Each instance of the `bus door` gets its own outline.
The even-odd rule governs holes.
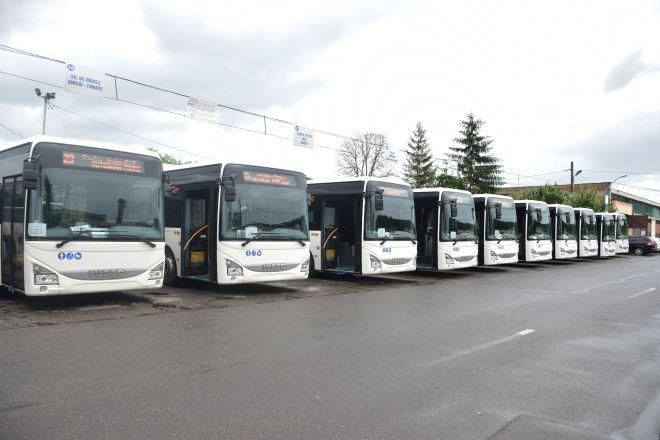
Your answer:
[[[217,192],[209,189],[184,191],[183,198],[184,216],[181,231],[181,271],[183,276],[209,281],[215,276],[215,223],[216,214],[215,205]]]
[[[2,186],[2,215],[1,238],[2,267],[1,269],[2,283],[20,289],[24,289],[23,250],[24,215],[24,204],[25,198],[22,183],[22,176],[17,176],[3,179]]]
[[[438,197],[426,197],[424,198],[419,198],[415,200],[415,208],[416,230],[418,231],[417,250],[417,266],[423,268],[435,268],[438,239]]]
[[[361,239],[360,233],[361,229],[360,199],[352,198],[342,198],[323,201],[322,210],[323,227],[322,234],[322,269],[343,272],[357,272],[357,265],[360,256],[358,246]]]

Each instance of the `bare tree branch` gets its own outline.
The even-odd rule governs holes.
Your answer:
[[[338,170],[340,174],[353,177],[366,176],[385,177],[393,175],[392,169],[387,165],[386,158],[387,151],[389,147],[386,136],[382,134],[370,132],[355,134],[352,139],[345,140],[342,144],[338,152],[337,163]]]

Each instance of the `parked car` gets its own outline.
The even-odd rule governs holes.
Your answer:
[[[654,238],[646,236],[629,236],[629,253],[637,255],[645,255],[652,252],[656,251],[657,247],[657,244]]]

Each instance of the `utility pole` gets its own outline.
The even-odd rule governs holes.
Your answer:
[[[570,175],[571,173],[570,180],[570,192],[573,193],[574,191],[574,163],[575,162],[571,161],[570,168]]]
[[[39,88],[36,88],[35,91],[36,95],[44,100],[43,118],[42,125],[42,135],[46,135],[46,121],[48,105],[50,100],[55,98],[55,92],[48,92],[43,95]]]

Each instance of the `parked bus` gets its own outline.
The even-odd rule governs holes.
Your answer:
[[[574,210],[576,222],[578,242],[578,257],[593,257],[598,256],[599,250],[599,234],[597,230],[596,218],[593,210],[588,208],[576,208]]]
[[[478,261],[480,265],[492,265],[518,263],[519,246],[517,234],[516,209],[513,199],[507,196],[488,194],[479,194],[474,196],[477,223],[479,254]]]
[[[417,236],[417,269],[449,270],[474,266],[478,265],[478,243],[476,225],[474,200],[471,193],[467,191],[445,188],[414,189],[414,199]]]
[[[47,136],[35,136],[0,151],[0,170],[2,199],[0,256],[1,260],[0,282],[12,292],[19,292],[31,296],[40,296],[158,288],[162,285],[164,256],[162,166],[159,156],[151,151]]]
[[[519,260],[525,262],[532,262],[552,259],[552,251],[551,228],[550,214],[548,206],[545,202],[530,200],[516,200],[515,202],[517,217],[517,228],[519,243]]]
[[[598,256],[605,257],[614,256],[616,252],[615,218],[613,214],[605,213],[595,213],[598,238]]]
[[[191,278],[219,284],[239,284],[301,279],[307,278],[309,269],[309,239],[307,213],[307,188],[305,175],[299,172],[244,164],[216,164],[200,166],[192,165],[166,167],[165,178],[167,187],[165,203],[165,263],[166,283],[172,283],[178,278]]]
[[[615,222],[616,251],[617,254],[627,254],[629,250],[628,233],[628,228],[627,215],[620,213],[614,214]]]
[[[562,259],[577,258],[576,222],[574,209],[570,206],[561,204],[549,204],[550,216],[552,225],[551,229],[551,233],[553,245],[553,259]]]
[[[417,236],[415,226],[415,215],[412,189],[406,184],[392,180],[369,177],[359,177],[350,179],[310,182],[308,186],[311,200],[309,210],[312,266],[315,270],[339,273],[351,273],[369,275],[408,271],[414,271],[416,267]]]

